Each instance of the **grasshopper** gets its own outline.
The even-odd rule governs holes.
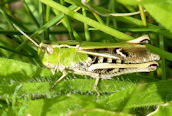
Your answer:
[[[50,89],[50,90],[60,81],[66,76],[68,72],[71,72],[80,75],[85,75],[90,76],[95,79],[94,89],[98,96],[100,95],[97,90],[97,86],[100,79],[104,80],[107,79],[112,79],[112,77],[124,74],[139,72],[148,72],[156,70],[156,69],[158,65],[157,61],[161,58],[156,54],[152,53],[142,44],[148,43],[149,37],[147,34],[136,39],[121,43],[110,43],[88,42],[68,42],[64,41],[48,42],[43,42],[39,44],[38,44],[21,30],[15,25],[14,25],[17,30],[19,31],[31,41],[34,45],[38,47],[38,55],[43,65],[47,67],[48,68],[50,68],[53,74],[57,71],[61,71],[62,72],[62,76],[58,79]]]

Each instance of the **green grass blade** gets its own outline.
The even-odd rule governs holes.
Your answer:
[[[67,15],[64,15],[65,21],[66,19],[67,28],[69,32],[69,36],[71,40],[75,40],[73,33],[73,27],[72,29],[70,21]],[[64,0],[60,0],[61,5],[65,5],[65,4]]]
[[[50,7],[49,6],[45,6],[46,8],[46,12],[45,23],[49,22],[50,18]],[[48,27],[45,31],[45,40],[48,40],[46,41],[50,40],[49,37],[49,29]]]
[[[142,5],[139,5],[139,8],[141,17],[143,24],[143,26],[147,26],[145,13],[143,8]]]
[[[88,25],[85,23],[84,24],[85,35],[86,41],[90,41],[90,34]],[[86,11],[83,7],[82,10],[83,16],[87,17],[86,16]]]
[[[39,29],[40,26],[37,20],[28,6],[28,4],[24,1],[26,0],[22,0],[23,3],[26,9],[29,13],[31,17],[31,20],[32,18],[34,22]]]
[[[161,62],[162,76],[162,80],[166,80],[166,65],[165,58],[163,58],[162,57]],[[159,37],[160,41],[159,39],[160,46],[160,49],[164,50],[164,38],[161,34]]]
[[[49,0],[51,1],[41,0],[40,1],[53,8],[58,10],[71,17],[84,23],[84,22],[89,25],[99,30],[109,34],[122,40],[129,40],[133,39],[132,37],[125,34],[109,27],[99,23],[93,20],[78,13],[76,13],[59,4],[56,2]]]
[[[149,44],[146,44],[147,48],[152,52],[156,53],[156,54],[160,55],[160,57],[164,58],[170,61],[172,61],[172,53],[168,52],[153,46]]]
[[[82,41],[83,41],[78,34],[74,29],[73,30],[72,28],[73,34],[76,40],[81,42]],[[60,16],[60,12],[58,10],[54,9],[53,10],[54,14],[58,16],[59,14]],[[67,24],[65,20],[61,22],[63,23],[62,24],[67,28]],[[62,18],[62,20],[63,20],[63,19]]]

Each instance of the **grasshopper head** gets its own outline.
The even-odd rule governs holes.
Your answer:
[[[38,55],[43,65],[45,65],[47,67],[53,69],[51,68],[55,68],[58,63],[58,55],[59,51],[57,47],[55,50],[51,44],[46,44],[42,42],[38,47]]]
[[[25,33],[18,27],[14,24],[13,25],[14,27],[26,37],[37,47],[38,47],[38,55],[40,59],[43,64],[44,65],[49,68],[55,68],[58,63],[58,56],[59,52],[58,47],[55,51],[52,45],[51,47],[51,44],[44,44],[43,42],[39,44],[37,43]]]

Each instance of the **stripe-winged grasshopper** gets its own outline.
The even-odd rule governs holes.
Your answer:
[[[160,58],[157,54],[151,53],[143,44],[148,42],[149,38],[147,35],[139,37],[139,38],[123,43],[109,43],[87,42],[68,42],[64,41],[50,42],[49,43],[43,42],[38,45],[35,41],[28,36],[16,26],[14,25],[19,31],[35,44],[38,48],[38,55],[42,63],[47,67],[51,69],[54,74],[56,71],[60,71],[63,73],[61,77],[57,80],[51,88],[51,89],[60,81],[67,75],[67,72],[72,72],[76,74],[82,75],[86,75],[90,76],[96,80],[94,85],[94,89],[99,96],[99,94],[97,90],[97,85],[100,79],[104,80],[105,79],[110,79],[115,76],[123,74],[139,72],[148,72],[156,70],[158,64],[157,62]]]

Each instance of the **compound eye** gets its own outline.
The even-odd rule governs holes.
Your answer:
[[[54,52],[54,50],[52,46],[50,45],[49,44],[46,48],[47,53],[48,55],[52,55]]]
[[[144,45],[142,44],[147,44],[149,41],[149,39],[142,39],[144,40],[140,41],[140,44]]]
[[[148,67],[150,71],[152,71],[156,70],[156,69],[158,65],[159,64],[153,63],[155,64],[152,64]]]

